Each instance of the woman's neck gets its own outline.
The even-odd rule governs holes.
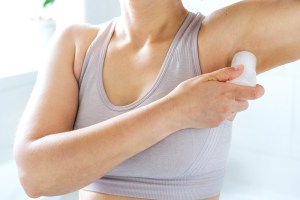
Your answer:
[[[176,31],[188,13],[183,6],[180,0],[120,0],[121,4],[121,23],[117,26],[116,31],[118,35],[127,40],[134,41],[138,46],[151,42],[161,41],[173,36]]]

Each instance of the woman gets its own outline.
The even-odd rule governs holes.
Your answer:
[[[257,72],[260,73],[300,58],[300,23],[296,20],[300,18],[300,1],[295,0],[273,1],[244,1],[219,10],[205,18],[200,14],[191,13],[185,10],[180,0],[121,0],[122,13],[121,17],[96,27],[84,26],[74,26],[67,29],[56,39],[44,70],[39,73],[39,78],[18,130],[15,147],[15,155],[19,170],[20,178],[26,192],[32,197],[58,195],[81,189],[80,196],[82,200],[137,199],[219,199],[230,141],[231,125],[230,119],[238,112],[247,109],[247,100],[259,98],[264,92],[260,85],[253,88],[226,83],[240,75],[243,69],[223,68],[229,65],[233,56],[237,51],[246,50],[253,52],[258,58]]]

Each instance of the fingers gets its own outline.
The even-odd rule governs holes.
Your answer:
[[[248,109],[249,105],[248,101],[235,101],[234,107],[233,107],[231,112],[228,113],[227,121],[228,120],[233,121],[236,116],[237,113],[240,112],[244,111]]]
[[[265,91],[264,87],[258,84],[257,83],[255,90],[256,88],[256,94],[257,98],[259,98],[263,96],[265,92]]]
[[[227,67],[201,76],[202,80],[208,81],[212,81],[225,82],[232,80],[238,77],[242,74],[244,70],[244,66],[243,65],[239,65],[235,67]],[[260,85],[256,85],[256,87],[242,86],[238,85],[234,85],[235,89],[234,96],[236,100],[254,100],[259,98],[263,96],[265,91],[263,87]]]
[[[230,114],[229,115],[227,119],[228,120],[233,121],[235,118],[237,113],[234,113],[234,112]]]
[[[247,110],[249,106],[249,105],[248,101],[236,101],[235,110],[233,113],[235,113]]]
[[[206,80],[209,81],[217,81],[224,82],[232,80],[236,78],[241,75],[244,69],[245,68],[241,65],[240,65],[236,67],[229,67],[223,68],[219,70],[206,74],[205,75]]]
[[[256,87],[252,87],[244,86],[235,85],[235,87],[236,87],[234,92],[234,96],[237,101],[251,100],[255,100],[263,96],[265,91],[263,87],[261,85],[257,84]]]

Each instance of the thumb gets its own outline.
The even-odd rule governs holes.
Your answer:
[[[220,69],[210,73],[206,74],[206,80],[209,81],[217,81],[224,82],[232,80],[236,78],[242,74],[244,70],[244,69],[243,65],[239,65],[236,67],[228,67]]]

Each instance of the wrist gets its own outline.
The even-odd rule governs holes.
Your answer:
[[[164,116],[162,122],[168,127],[172,130],[172,133],[180,130],[186,128],[184,125],[182,118],[182,116],[180,115],[184,114],[180,112],[180,107],[178,101],[174,98],[167,96],[159,100],[161,114]]]

